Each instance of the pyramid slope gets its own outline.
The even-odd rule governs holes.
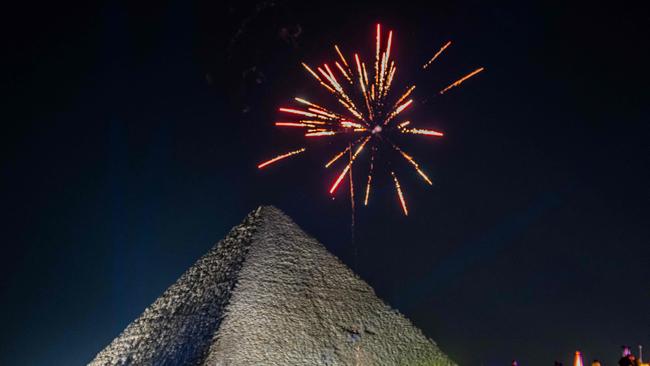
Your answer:
[[[313,238],[307,235],[284,214],[272,207],[262,207],[250,215],[242,225],[233,229],[229,235],[192,267],[92,362],[98,365],[169,365],[188,364],[228,366],[251,365],[455,365],[439,349],[405,318],[378,299],[371,288]]]
[[[247,216],[241,224],[233,228],[227,236],[202,257],[189,269],[115,339],[97,355],[90,365],[192,365],[201,364],[223,317],[224,307],[228,302],[256,226],[257,212],[253,212]]]

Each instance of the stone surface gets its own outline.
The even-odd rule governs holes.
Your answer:
[[[285,215],[274,207],[261,207],[252,213],[224,239],[199,260],[174,284],[92,361],[92,365],[212,365],[218,366],[255,365],[425,365],[446,366],[455,365],[428,339],[404,317],[377,298],[372,288],[315,240],[307,235]]]

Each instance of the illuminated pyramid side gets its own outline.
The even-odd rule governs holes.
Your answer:
[[[403,316],[383,303],[369,286],[313,238],[307,235],[283,213],[272,207],[261,207],[252,213],[223,240],[207,253],[104,350],[90,364],[108,365],[277,365],[455,365],[438,348],[434,342],[427,338]]]

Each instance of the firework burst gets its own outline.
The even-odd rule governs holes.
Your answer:
[[[337,44],[333,46],[339,59],[314,68],[302,62],[304,69],[340,104],[336,108],[323,106],[299,97],[294,98],[297,106],[279,108],[280,112],[292,117],[291,121],[275,122],[276,126],[286,128],[299,128],[304,130],[305,143],[314,138],[325,138],[343,135],[346,139],[344,149],[333,155],[325,164],[325,168],[329,168],[346,156],[344,165],[329,189],[329,193],[333,195],[344,181],[345,176],[349,175],[351,205],[354,207],[354,189],[352,171],[364,149],[370,149],[370,155],[363,202],[367,207],[377,163],[375,156],[380,149],[390,149],[403,158],[427,184],[432,185],[431,180],[412,156],[403,151],[392,139],[396,134],[415,135],[437,138],[444,136],[442,132],[430,129],[410,127],[412,121],[402,120],[402,115],[415,103],[412,94],[417,86],[411,85],[396,97],[392,95],[393,82],[397,69],[395,61],[390,57],[393,40],[393,31],[389,31],[384,43],[381,25],[376,24],[375,52],[372,64],[366,64],[357,52],[348,60]],[[257,165],[261,169],[282,160],[308,151],[305,146],[279,155]],[[409,214],[403,190],[394,171],[389,169],[398,200],[405,215]],[[484,70],[479,68],[441,89],[438,94],[443,94]],[[427,69],[450,46],[452,42],[446,42],[422,68]]]

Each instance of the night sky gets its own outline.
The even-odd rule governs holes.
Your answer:
[[[643,344],[650,350],[650,159],[647,69],[648,59],[647,13],[620,3],[596,4],[453,1],[336,4],[290,1],[232,2],[228,6],[216,1],[112,1],[92,4],[35,3],[8,6],[3,27],[8,92],[3,99],[1,174],[2,218],[0,365],[73,365],[86,363],[233,226],[260,204],[275,204],[364,278],[386,302],[400,310],[461,365],[506,365],[515,357],[522,366],[551,365],[555,359],[569,364],[575,349],[613,366],[622,344]],[[412,138],[405,146],[431,174],[435,186],[427,186],[406,166],[399,168],[411,215],[403,217],[390,179],[380,176],[369,208],[358,208],[355,234],[356,260],[351,242],[349,202],[342,189],[333,201],[326,192],[335,174],[320,167],[336,146],[322,142],[318,151],[259,172],[255,164],[300,144],[297,134],[272,127],[279,116],[276,108],[296,95],[322,97],[299,63],[333,59],[333,43],[371,55],[374,23],[394,29],[398,87],[416,77],[416,69],[450,38],[455,43],[419,82],[418,97],[436,91],[475,67],[486,66],[486,71],[457,89],[413,108],[413,117],[447,133],[443,139]]]

